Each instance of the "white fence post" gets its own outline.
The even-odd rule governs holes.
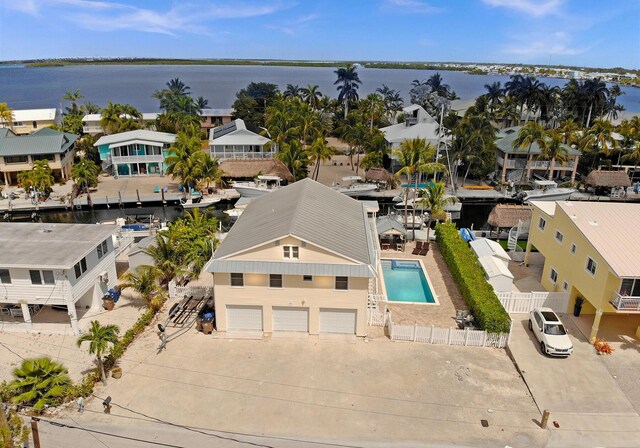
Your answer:
[[[417,322],[414,323],[413,335],[413,339],[414,343],[416,341],[417,331]]]

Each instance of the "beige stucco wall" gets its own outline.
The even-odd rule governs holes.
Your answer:
[[[37,127],[33,127],[33,121],[23,122],[23,126],[16,126],[15,124],[10,128],[17,134],[22,135],[26,134],[30,134],[37,131],[41,129],[55,124],[54,120],[36,120]]]
[[[314,263],[324,263],[357,264],[345,258],[316,246],[309,244],[302,248],[302,243],[299,239],[292,237],[287,237],[279,240],[279,244],[277,247],[274,241],[234,256],[228,259],[239,260],[270,261],[284,261]],[[299,258],[296,260],[289,260],[284,258],[284,252],[283,247],[289,245],[299,247]]]
[[[357,309],[356,326],[356,336],[366,336],[366,318],[368,283],[368,278],[349,278],[349,289],[345,291],[334,289],[335,283],[335,277],[313,276],[313,281],[304,283],[302,275],[283,275],[283,288],[270,288],[268,284],[269,278],[267,274],[244,273],[244,287],[230,287],[230,273],[214,273],[214,288],[216,312],[216,323],[218,331],[227,331],[226,305],[250,305],[263,307],[263,332],[268,333],[273,331],[272,307],[288,306],[309,308],[309,334],[319,334],[319,314],[320,308]]]
[[[609,302],[613,296],[614,292],[619,290],[621,281],[609,268],[605,261],[578,229],[568,215],[557,206],[554,218],[534,207],[529,240],[545,257],[545,262],[541,282],[548,291],[562,291],[563,282],[568,281],[571,298],[568,309],[573,309],[575,298],[579,295],[585,298],[591,305],[583,308],[583,313],[595,313],[595,309],[601,309],[605,312],[617,312]],[[597,264],[595,276],[591,275],[586,269],[587,257],[592,258]],[[558,280],[555,286],[551,281],[550,274],[552,267],[558,274]],[[563,242],[559,243],[555,238],[556,229],[564,235]],[[545,230],[541,231],[539,227],[540,216],[546,220]],[[571,245],[576,244],[576,255],[571,254]]]
[[[15,163],[5,164],[4,157],[0,157],[0,171],[13,172],[19,172],[24,171],[31,170],[33,161],[32,157],[29,154],[27,163]],[[59,169],[72,163],[75,151],[69,151],[66,156],[61,162],[60,158],[61,154],[54,154],[54,160],[52,161],[47,160],[48,164],[51,169]]]

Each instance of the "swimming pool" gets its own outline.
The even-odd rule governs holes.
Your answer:
[[[381,262],[385,286],[388,300],[394,302],[416,303],[435,304],[437,301],[433,293],[421,263],[417,260],[404,260],[382,259]]]
[[[427,185],[433,186],[433,182],[429,182],[427,183],[419,183],[418,186],[419,189],[423,189],[427,188]],[[407,185],[406,183],[401,185],[401,189],[402,187],[403,189],[407,187]],[[410,188],[414,188],[416,186],[413,183],[409,185]]]

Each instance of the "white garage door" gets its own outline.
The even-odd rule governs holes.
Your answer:
[[[309,314],[307,308],[283,307],[273,307],[272,311],[273,317],[273,331],[287,331],[308,332],[308,318]]]
[[[339,333],[356,334],[356,320],[357,310],[349,309],[320,309],[320,332],[325,333]]]
[[[227,311],[227,324],[228,330],[263,330],[262,306],[237,306],[227,305],[226,309]]]

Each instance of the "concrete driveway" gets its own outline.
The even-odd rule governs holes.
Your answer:
[[[640,446],[640,418],[627,398],[612,377],[603,361],[569,318],[560,316],[568,330],[574,346],[574,353],[566,358],[552,358],[541,353],[537,339],[528,329],[528,314],[512,315],[514,322],[509,349],[539,408],[551,412],[550,422],[557,421],[562,431],[552,431],[551,446],[585,446],[589,445],[626,446]],[[583,438],[577,438],[561,432],[565,429],[580,429]]]
[[[549,435],[533,423],[539,414],[532,399],[505,351],[488,348],[453,347],[379,340],[353,343],[287,339],[243,340],[216,339],[191,331],[169,343],[167,350],[157,355],[158,337],[150,331],[134,343],[121,363],[124,376],[95,391],[99,397],[111,396],[114,404],[111,415],[103,415],[101,400],[89,400],[85,413],[80,415],[71,408],[67,415],[82,424],[142,425],[149,416],[185,425],[226,431],[364,446],[419,446],[445,444],[460,446],[544,446]],[[489,427],[483,427],[480,420],[487,420]]]

